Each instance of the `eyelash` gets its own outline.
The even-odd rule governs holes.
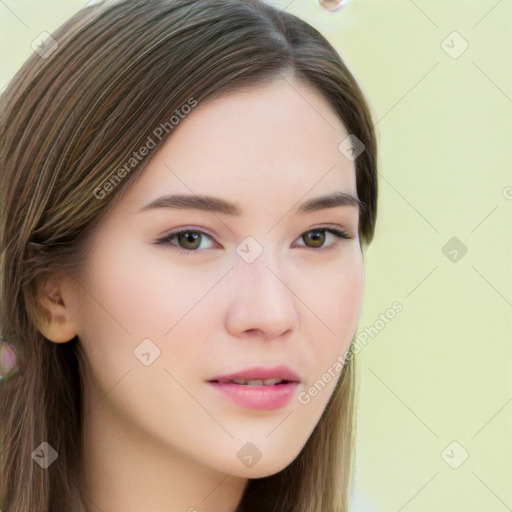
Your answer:
[[[205,250],[186,250],[174,244],[170,243],[170,240],[176,236],[185,233],[198,233],[214,239],[213,236],[205,232],[195,229],[184,228],[167,234],[154,242],[158,245],[166,245],[170,246],[179,253],[182,253],[188,255],[197,255]],[[311,229],[301,234],[299,238],[308,233],[315,232],[328,232],[335,236],[338,240],[333,243],[332,245],[325,248],[314,248],[302,247],[315,251],[323,251],[328,250],[338,245],[344,241],[342,240],[348,240],[353,238],[349,233],[332,227],[322,226],[322,227]]]

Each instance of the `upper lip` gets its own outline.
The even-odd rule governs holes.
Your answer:
[[[253,367],[238,371],[228,374],[220,375],[208,381],[228,382],[235,379],[246,380],[255,380],[278,379],[290,382],[301,382],[301,379],[299,375],[288,367],[283,365],[279,366],[271,367]]]

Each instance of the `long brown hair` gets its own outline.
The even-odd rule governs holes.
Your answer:
[[[359,234],[362,245],[371,243],[375,229],[377,200],[377,144],[370,113],[362,91],[336,51],[319,32],[295,16],[256,0],[124,0],[116,2],[107,1],[82,9],[52,34],[54,41],[45,45],[47,54],[34,53],[13,78],[0,99],[1,208],[1,275],[0,315],[1,335],[18,349],[21,370],[0,384],[1,425],[0,508],[5,512],[84,512],[77,476],[81,457],[83,376],[87,366],[78,337],[67,343],[50,343],[36,328],[45,316],[39,305],[40,284],[53,273],[78,271],[87,259],[88,237],[99,220],[110,211],[149,162],[155,149],[103,195],[104,185],[151,136],[192,98],[200,104],[234,91],[256,86],[288,73],[317,88],[351,133],[366,146],[355,162],[357,191],[363,206],[360,212]],[[346,361],[335,390],[319,422],[298,457],[283,472],[249,481],[237,511],[340,512],[347,510],[352,470],[355,367],[352,357]],[[44,441],[58,452],[58,460],[43,471],[30,455]],[[157,145],[163,144],[173,129],[163,130]]]

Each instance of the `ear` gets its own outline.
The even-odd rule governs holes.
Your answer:
[[[48,339],[56,343],[63,343],[72,340],[77,334],[74,324],[71,318],[69,304],[64,301],[64,284],[62,279],[54,278],[43,284],[40,288],[39,305],[42,309],[44,320],[40,321],[37,329]]]

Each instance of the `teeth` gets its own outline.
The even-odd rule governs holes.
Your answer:
[[[256,386],[268,386],[275,385],[281,382],[282,382],[282,380],[277,378],[271,378],[273,379],[259,380],[253,380],[233,379],[232,381],[233,383],[241,385]]]
[[[271,379],[268,379],[263,381],[263,384],[266,385],[274,385],[279,383],[282,382],[281,379],[275,378]]]

